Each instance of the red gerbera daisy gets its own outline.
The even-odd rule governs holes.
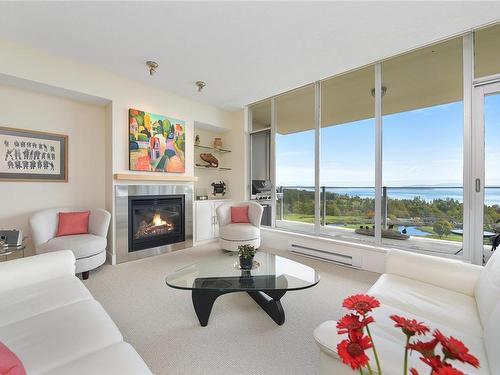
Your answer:
[[[407,348],[413,351],[414,350],[418,352],[426,358],[431,358],[435,356],[434,350],[438,343],[438,339],[434,339],[428,342],[417,341],[408,345]]]
[[[443,363],[439,355],[436,356],[428,357],[420,357],[420,360],[432,368],[433,371],[436,371],[446,365]]]
[[[419,375],[418,371],[414,368],[410,368],[410,374],[413,375]]]
[[[380,306],[380,302],[372,296],[359,294],[355,295],[346,298],[343,302],[343,307],[347,308],[347,309],[355,311],[362,315],[364,315],[367,313]]]
[[[465,375],[464,373],[450,366],[446,366],[441,368],[436,371],[433,371],[431,375]]]
[[[390,318],[396,323],[394,327],[401,328],[406,336],[422,335],[430,331],[429,328],[422,323],[418,322],[414,319],[407,319],[403,317],[396,315],[391,315]]]
[[[348,365],[354,370],[358,369],[365,366],[369,362],[369,358],[364,351],[372,347],[370,339],[367,335],[358,340],[352,341],[347,339],[340,342],[337,346],[337,352],[343,363]]]
[[[475,357],[469,353],[469,349],[459,340],[453,337],[447,337],[442,334],[439,330],[435,330],[433,335],[439,342],[442,346],[443,352],[447,358],[454,360],[458,360],[464,363],[467,363],[477,368],[479,367],[479,360]]]
[[[348,314],[341,318],[337,323],[336,327],[338,331],[338,334],[344,334],[349,333],[353,331],[362,331],[365,326],[375,321],[372,317],[367,317],[361,321],[360,317],[354,314]]]

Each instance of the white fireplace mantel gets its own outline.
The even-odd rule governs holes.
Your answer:
[[[195,176],[182,175],[168,174],[161,174],[139,173],[114,173],[114,180],[125,181],[140,181],[163,182],[196,182],[199,178]]]

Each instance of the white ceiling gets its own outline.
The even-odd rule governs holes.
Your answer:
[[[285,91],[413,48],[500,19],[500,2],[406,2],[118,2],[0,2],[0,37],[15,42],[30,45],[54,54],[102,67],[115,73],[226,109],[236,109],[253,102]],[[160,64],[157,74],[150,78],[143,63],[151,58]],[[198,80],[204,80],[209,84],[202,93],[197,93],[194,82]]]

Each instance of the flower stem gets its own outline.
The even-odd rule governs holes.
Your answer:
[[[382,375],[382,373],[379,360],[377,351],[369,328],[368,325],[366,327],[367,333],[370,338],[372,344],[372,348],[373,350],[376,363],[377,367],[377,371],[379,375]]]
[[[408,334],[407,337],[405,347],[404,364],[404,375],[407,375],[408,371],[408,345],[410,340],[410,336]]]
[[[370,375],[373,375],[373,371],[372,370],[369,362],[368,361],[367,366],[368,370]]]
[[[364,374],[362,369],[360,366],[359,370],[361,375],[363,375]]]

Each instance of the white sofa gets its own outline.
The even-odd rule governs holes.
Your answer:
[[[431,329],[439,329],[446,335],[460,339],[480,361],[481,367],[477,369],[454,361],[454,365],[467,374],[500,374],[500,251],[495,252],[485,267],[476,266],[458,261],[394,250],[387,254],[385,272],[368,292],[380,300],[382,306],[373,313],[376,322],[370,326],[381,360],[383,373],[389,375],[402,373],[404,336],[399,329],[393,327],[393,323],[388,316],[395,314],[417,319],[428,324]],[[352,370],[341,363],[336,354],[336,346],[346,335],[337,335],[334,321],[326,321],[315,329],[314,337],[320,348],[320,374],[353,374]],[[419,354],[414,352],[409,363],[423,374],[428,374],[431,370],[419,360]],[[372,350],[368,355],[373,359]]]
[[[152,374],[134,348],[126,343],[117,327],[101,306],[92,296],[83,284],[75,275],[75,259],[72,251],[59,251],[0,263],[0,340],[20,358],[28,374],[94,375],[131,374]]]
[[[91,209],[89,217],[89,233],[85,234],[56,237],[58,226],[58,212],[88,211],[83,208],[66,207],[64,208],[53,208],[40,211],[33,214],[30,218],[30,222],[32,238],[35,248],[37,254],[63,250],[70,250],[74,253],[76,260],[76,273],[82,273],[82,278],[87,279],[89,275],[89,271],[102,265],[106,259],[107,234],[111,217],[109,213],[102,209]]]
[[[250,202],[234,202],[220,205],[216,210],[217,218],[219,226],[219,242],[222,249],[235,252],[238,251],[238,246],[243,245],[253,245],[256,249],[260,247],[261,240],[260,233],[260,228],[263,211],[263,207],[259,204],[255,202]],[[248,215],[250,223],[231,223],[231,207],[236,207],[239,206],[248,206]]]

